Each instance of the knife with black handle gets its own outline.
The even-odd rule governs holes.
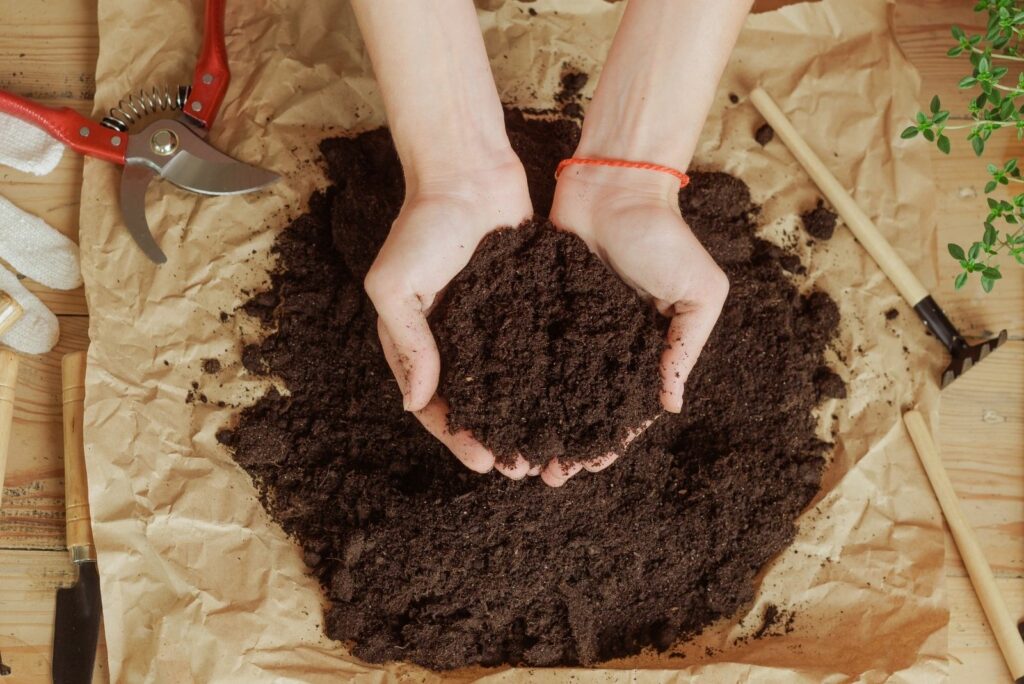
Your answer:
[[[67,546],[78,575],[75,585],[57,590],[52,663],[53,683],[58,684],[89,684],[92,680],[100,626],[101,600],[95,548],[92,535],[82,432],[84,408],[86,357],[85,351],[64,355],[62,365],[63,436],[65,475],[65,495]]]

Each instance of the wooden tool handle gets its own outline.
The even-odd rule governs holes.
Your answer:
[[[966,520],[956,495],[928,429],[920,413],[912,410],[904,414],[904,421],[935,493],[977,595],[1009,669],[1015,681],[1024,677],[1024,643],[999,591],[993,574],[984,556],[973,530]]]
[[[8,330],[20,319],[24,312],[20,304],[10,295],[6,292],[0,290],[0,335],[2,335]]]
[[[750,94],[751,101],[818,186],[868,253],[894,285],[909,305],[915,306],[928,296],[928,292],[899,256],[874,224],[816,154],[810,148],[771,97],[762,88],[756,88]]]
[[[74,560],[95,560],[95,553],[90,521],[90,511],[84,453],[83,426],[86,361],[86,352],[76,352],[64,356],[62,362],[63,443],[64,449],[66,525],[68,547]]]
[[[0,350],[0,505],[2,505],[2,488],[6,466],[12,426],[15,392],[18,372],[19,358],[15,353],[8,350]]]

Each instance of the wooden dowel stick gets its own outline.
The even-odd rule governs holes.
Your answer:
[[[921,414],[912,410],[904,414],[904,421],[937,498],[968,573],[973,587],[1014,680],[1024,677],[1024,643],[1001,595],[996,584],[995,578],[972,529],[966,519],[927,426]]]
[[[895,286],[902,296],[913,308],[929,293],[853,198],[798,133],[786,116],[768,94],[762,88],[756,88],[750,94],[751,101],[809,175],[836,210],[861,244]]]
[[[15,392],[18,372],[19,358],[16,353],[8,350],[0,350],[0,506],[2,506],[3,483],[8,457],[13,420]]]
[[[85,466],[83,432],[86,360],[86,352],[76,352],[64,356],[62,360],[63,441],[64,449],[66,527],[68,548],[76,559],[95,559],[95,552],[91,528],[87,478]]]

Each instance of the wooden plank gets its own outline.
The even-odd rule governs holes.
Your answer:
[[[86,115],[91,114],[95,85],[94,76],[98,45],[98,31],[95,4],[73,0],[61,0],[46,3],[0,0],[0,87],[22,95],[32,97],[53,106],[69,106]],[[19,207],[42,218],[57,229],[77,241],[82,167],[82,158],[67,150],[58,168],[48,176],[39,177],[0,167],[0,192]],[[86,314],[87,310],[82,290],[60,293],[26,280],[26,285],[34,292],[57,314]]]
[[[951,616],[949,630],[950,664],[950,683],[1011,682],[1010,675],[969,581],[966,577],[947,577],[947,590]],[[1011,616],[1018,618],[1024,616],[1024,577],[996,578],[999,589],[1010,610]]]
[[[1024,383],[1024,342],[1010,342],[944,391],[938,440],[943,459],[969,522],[976,531],[987,558],[998,576],[1024,576],[1024,457],[1024,401],[1020,400]],[[947,535],[947,572],[962,577],[964,570],[958,554]]]
[[[36,357],[22,357],[15,403],[14,423],[4,486],[3,506],[0,510],[0,548],[15,549],[64,549],[63,474],[60,395],[60,360],[63,354],[87,348],[87,319],[83,317],[61,317],[62,335],[56,349],[48,354]]]
[[[989,295],[983,294],[976,280],[960,292],[953,291],[952,282],[959,271],[958,265],[945,253],[945,245],[950,242],[968,244],[979,239],[987,209],[983,187],[988,178],[985,168],[988,163],[1022,154],[1022,148],[1011,134],[994,136],[984,158],[977,158],[967,143],[963,132],[951,133],[953,152],[948,157],[932,147],[933,170],[936,178],[939,215],[939,253],[936,257],[940,273],[940,285],[933,294],[964,334],[979,336],[986,331],[1008,330],[1016,338],[1024,340],[1024,268],[1015,264],[1012,259],[1003,258],[1004,278]],[[903,0],[895,6],[894,26],[899,45],[922,76],[922,100],[927,102],[933,94],[939,94],[944,103],[954,114],[965,112],[968,95],[957,88],[957,81],[969,70],[966,60],[953,60],[944,54],[952,44],[950,25],[957,24],[976,32],[981,30],[980,15],[970,10],[973,4],[952,0]]]
[[[57,587],[71,585],[75,580],[75,572],[66,552],[0,550],[0,627],[0,655],[4,664],[11,668],[11,674],[3,679],[4,684],[33,684],[51,681],[51,660],[55,594]],[[104,635],[102,630],[93,680],[94,684],[109,682]]]

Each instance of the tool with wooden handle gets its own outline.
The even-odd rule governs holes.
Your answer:
[[[795,128],[771,97],[760,87],[750,92],[750,100],[818,186],[868,253],[894,285],[907,303],[912,306],[925,325],[947,348],[951,355],[951,362],[941,376],[940,385],[944,388],[1007,341],[1007,331],[1003,330],[995,337],[975,345],[969,345],[921,283],[866,214],[799,134]]]
[[[919,412],[912,410],[904,414],[904,421],[949,527],[973,586],[1012,676],[1017,684],[1024,684],[1024,643],[999,591],[992,571],[984,556],[973,530],[967,522],[940,456],[922,416]]]
[[[7,350],[0,350],[0,506],[2,506],[3,486],[12,429],[15,393],[18,371],[19,358],[14,352]],[[4,291],[0,291],[0,335],[7,331],[23,315],[23,310],[16,300]]]
[[[63,437],[65,474],[65,497],[67,544],[73,562],[79,571],[75,585],[57,590],[52,667],[53,681],[57,684],[86,684],[91,682],[98,640],[101,612],[101,602],[96,553],[91,529],[83,434],[86,358],[85,351],[64,356],[62,366]]]
[[[19,357],[14,352],[7,350],[0,350],[0,506],[2,506],[2,498],[3,484],[9,448],[13,419],[15,393],[18,373]]]

